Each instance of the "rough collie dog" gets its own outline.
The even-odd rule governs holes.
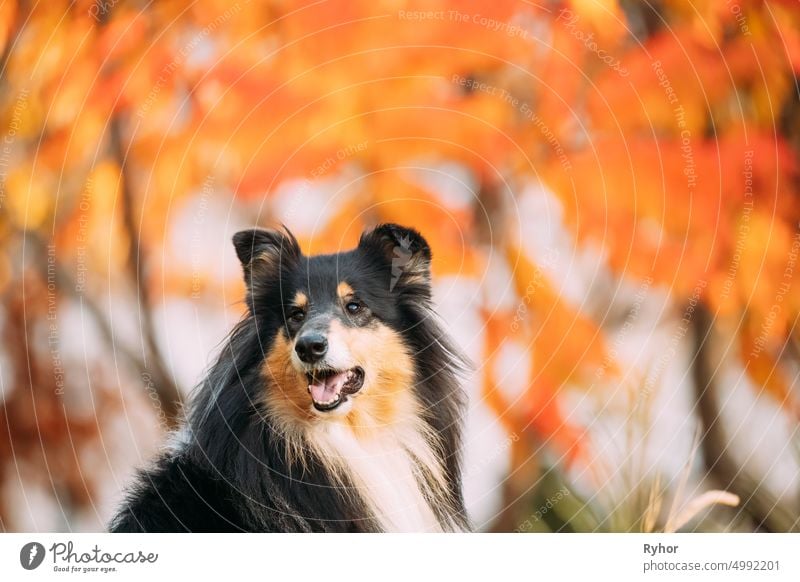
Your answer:
[[[304,256],[290,232],[256,229],[236,233],[233,241],[246,278],[248,314],[233,330],[218,359],[192,399],[180,435],[151,468],[141,471],[109,528],[113,531],[248,531],[287,532],[462,531],[468,529],[460,478],[460,430],[463,396],[457,380],[465,362],[437,322],[431,306],[430,248],[419,232],[388,223],[363,234],[356,249],[334,255]]]

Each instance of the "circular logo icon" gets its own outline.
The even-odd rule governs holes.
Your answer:
[[[23,568],[27,570],[33,570],[40,566],[45,557],[45,549],[43,545],[37,542],[29,542],[23,546],[20,552],[20,562]]]

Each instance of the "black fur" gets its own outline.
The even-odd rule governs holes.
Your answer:
[[[334,484],[318,459],[309,453],[305,470],[286,466],[285,443],[264,413],[263,391],[270,390],[261,373],[266,352],[280,327],[295,333],[284,309],[296,290],[307,289],[317,297],[328,297],[341,279],[346,278],[364,295],[372,316],[399,332],[414,355],[417,393],[426,410],[424,419],[441,439],[452,514],[439,507],[432,507],[445,529],[468,529],[462,495],[460,469],[462,398],[456,377],[465,362],[430,312],[430,249],[419,232],[394,225],[384,225],[363,235],[357,249],[334,255],[304,257],[291,233],[256,229],[240,232],[233,239],[247,282],[248,315],[237,324],[208,375],[196,391],[188,407],[185,422],[186,442],[159,457],[151,468],[141,471],[109,528],[114,532],[231,531],[289,532],[378,532],[380,525],[355,493]]]

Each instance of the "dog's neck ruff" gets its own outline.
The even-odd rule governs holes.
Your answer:
[[[310,437],[331,471],[339,475],[346,475],[379,523],[382,530],[393,532],[441,532],[442,528],[430,505],[429,498],[436,496],[435,490],[431,490],[436,484],[430,483],[426,476],[433,471],[442,474],[438,466],[426,467],[425,462],[417,459],[423,456],[429,463],[432,457],[429,446],[419,434],[415,435],[410,431],[386,429],[384,435],[360,439],[348,426],[337,423],[321,423],[311,431]]]
[[[301,479],[308,454],[312,453],[324,466],[334,485],[341,488],[345,496],[351,495],[366,504],[369,512],[377,521],[381,530],[391,532],[438,532],[454,529],[447,516],[456,514],[449,497],[447,482],[442,464],[442,453],[436,437],[418,415],[409,412],[392,425],[382,426],[353,426],[343,418],[321,420],[313,423],[298,423],[285,418],[278,420],[287,445],[288,462],[294,478]]]

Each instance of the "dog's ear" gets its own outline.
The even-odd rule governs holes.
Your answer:
[[[301,255],[299,244],[293,235],[286,228],[282,231],[268,229],[255,228],[237,232],[233,237],[233,243],[238,257],[242,265],[245,281],[248,289],[252,289],[254,283],[279,276],[281,268],[294,263]]]
[[[389,283],[389,292],[399,289],[415,289],[430,295],[430,270],[432,254],[428,243],[418,231],[394,224],[383,224],[370,231],[364,233],[361,237],[359,244],[360,249],[376,253],[384,259],[391,268],[391,275]]]

